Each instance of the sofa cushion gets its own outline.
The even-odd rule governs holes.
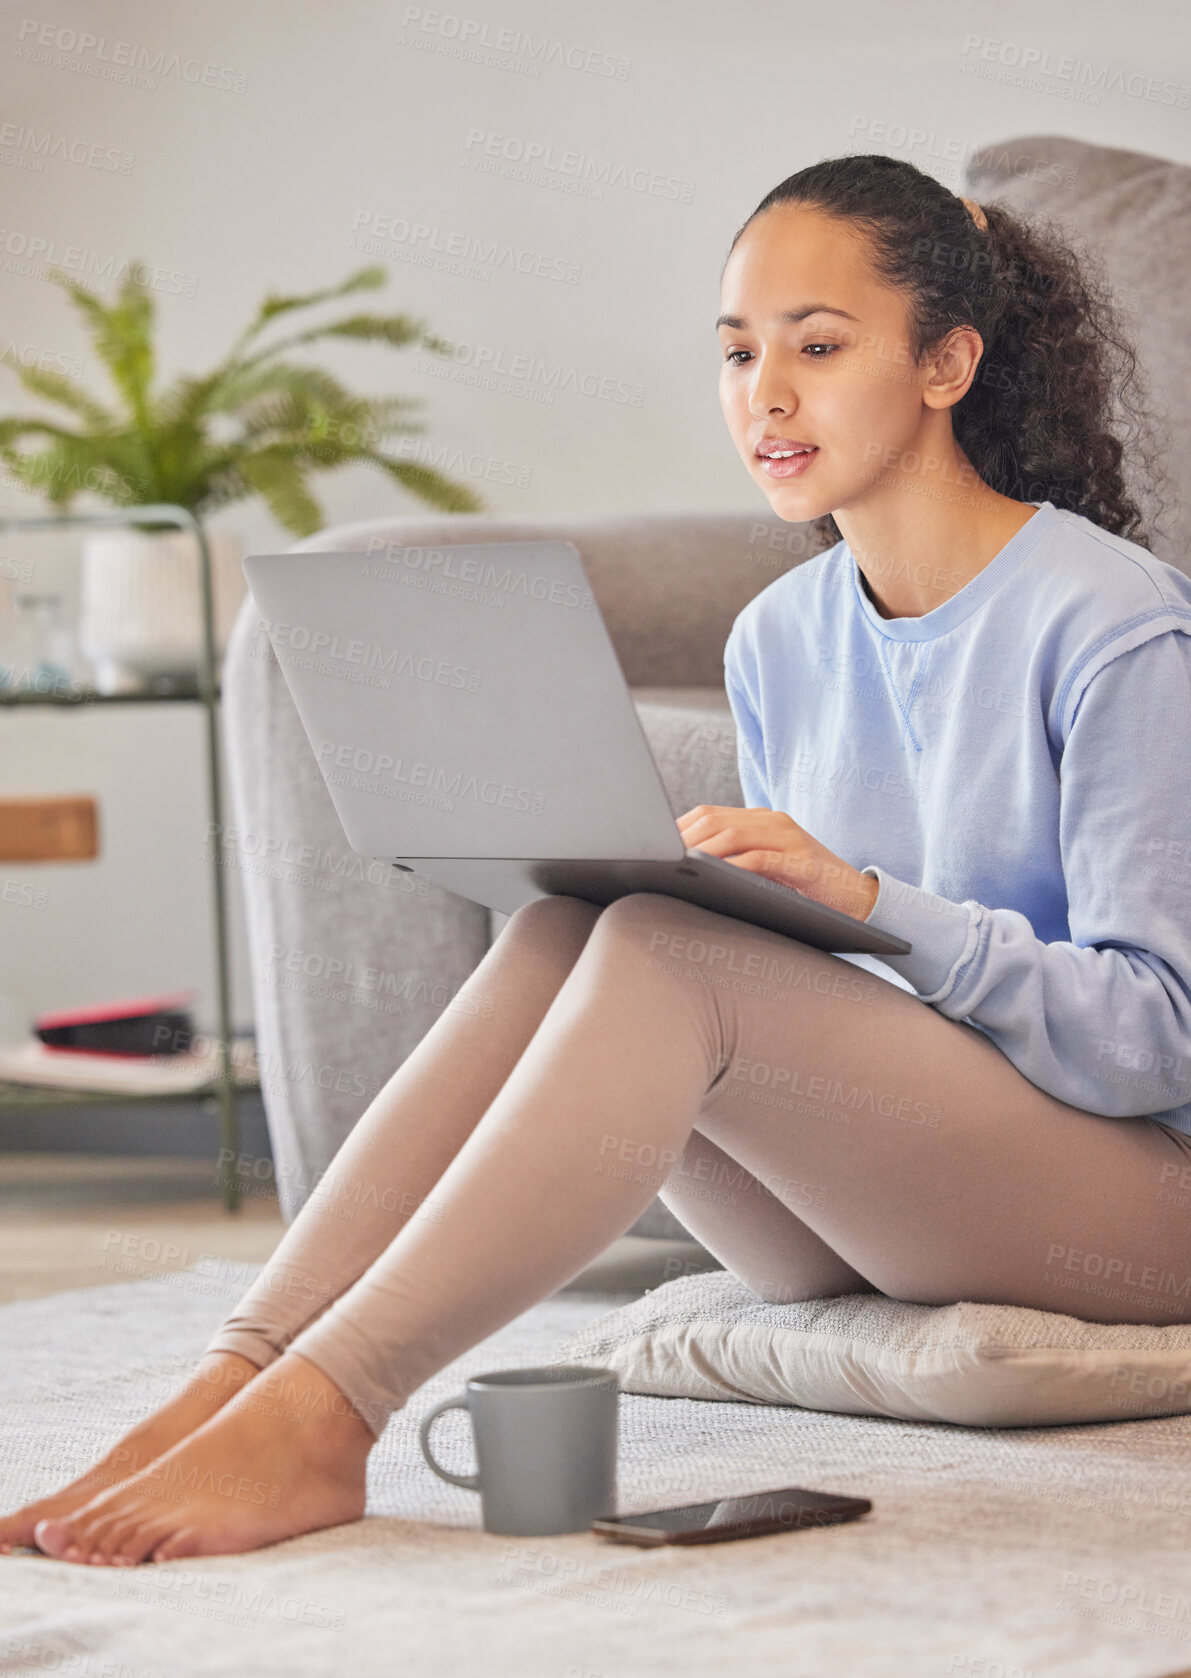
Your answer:
[[[1191,1324],[1165,1327],[1090,1324],[1056,1312],[968,1302],[932,1307],[867,1293],[781,1305],[766,1302],[728,1271],[681,1276],[598,1318],[564,1343],[552,1361],[601,1365],[616,1370],[623,1391],[657,1396],[789,1405],[812,1410],[994,1427],[1121,1421],[1191,1412]]]
[[[641,723],[657,763],[676,818],[700,803],[741,806],[744,801],[737,769],[735,728],[725,690],[718,688],[675,689],[639,687],[631,690]]]
[[[1191,166],[1161,157],[1051,134],[996,142],[973,153],[968,162],[965,191],[981,202],[998,202],[1019,213],[1057,222],[1063,233],[1103,271],[1137,349],[1165,458],[1168,482],[1157,496],[1139,475],[1135,454],[1126,455],[1126,472],[1150,523],[1155,555],[1191,575],[1191,500],[1182,489],[1191,459],[1191,342],[1185,329],[1186,272],[1191,254]],[[1167,502],[1159,520],[1154,517],[1159,498]]]

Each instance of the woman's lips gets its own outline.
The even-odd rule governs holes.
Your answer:
[[[776,479],[788,479],[799,475],[806,471],[819,452],[817,446],[807,452],[797,453],[786,459],[776,459],[764,456],[757,457],[767,475]]]

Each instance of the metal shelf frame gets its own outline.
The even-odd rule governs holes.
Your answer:
[[[218,1105],[220,1142],[219,1185],[228,1212],[238,1211],[241,1197],[233,1164],[239,1152],[238,1092],[257,1085],[237,1083],[232,1068],[229,937],[221,838],[224,831],[216,676],[213,589],[209,543],[200,519],[180,505],[162,503],[89,514],[0,518],[0,532],[155,525],[192,532],[198,542],[203,633],[197,683],[193,690],[107,695],[94,691],[59,693],[22,690],[11,696],[0,693],[0,705],[38,705],[74,707],[82,704],[199,702],[204,707],[207,782],[210,816],[221,842],[212,847],[210,874],[214,924],[218,1067],[214,1081],[177,1095],[177,1099],[209,1098]],[[100,1099],[119,1103],[171,1099],[147,1093],[88,1092],[61,1086],[59,1105],[84,1104]],[[60,1093],[45,1086],[9,1086],[5,1092],[11,1104],[17,1087],[32,1106],[47,1103]]]

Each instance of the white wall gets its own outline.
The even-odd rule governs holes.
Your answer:
[[[838,0],[822,9],[780,1],[466,1],[459,12],[358,0],[325,7],[312,0],[19,0],[0,15],[3,343],[81,363],[85,382],[98,382],[92,358],[63,294],[27,266],[30,241],[52,240],[51,259],[97,266],[140,257],[169,275],[158,292],[162,372],[205,369],[267,289],[295,291],[333,283],[364,262],[386,261],[392,282],[366,304],[409,311],[461,347],[459,366],[354,345],[318,352],[321,361],[364,390],[426,397],[421,447],[456,451],[443,465],[472,483],[499,515],[761,506],[725,433],[716,398],[718,275],[732,233],[768,188],[812,159],[851,150],[895,150],[960,187],[962,157],[988,141],[1053,132],[1189,160],[1187,108],[1133,91],[1147,79],[1191,83],[1191,38],[1182,1],[992,0]],[[184,708],[109,708],[80,715],[0,713],[0,792],[95,791],[101,800],[106,855],[98,864],[0,870],[3,881],[46,886],[44,908],[0,899],[0,1036],[22,1036],[32,1011],[189,984],[200,987],[200,1020],[211,1024],[199,716]],[[380,475],[358,470],[317,480],[329,523],[421,506]],[[289,544],[261,506],[244,504],[220,515],[251,552]],[[49,155],[40,171],[19,167],[25,131],[80,154],[113,148],[128,172]],[[596,197],[578,194],[569,152],[629,174]],[[520,374],[519,360],[537,369],[511,390],[473,380],[478,355]],[[551,152],[535,180],[483,153],[522,150],[535,142]],[[1070,98],[1082,71],[1143,79],[1087,100]],[[70,542],[38,545],[38,579],[70,576]],[[463,270],[449,252],[495,242],[516,261]],[[162,56],[155,86],[121,82],[121,64]],[[29,409],[10,372],[0,368],[0,412]],[[379,258],[359,245],[382,217],[397,231]],[[578,272],[577,284],[522,271],[539,257]],[[237,1020],[251,1016],[242,942],[236,958]],[[0,511],[34,510],[30,501],[0,489]],[[1036,68],[1025,86],[1015,65],[1028,58]],[[405,228],[420,223],[433,232],[413,243]],[[548,56],[516,52],[526,36]],[[80,50],[79,32],[104,38]]]

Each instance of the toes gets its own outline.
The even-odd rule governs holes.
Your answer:
[[[133,1567],[146,1560],[154,1546],[170,1534],[171,1519],[157,1510],[142,1512],[123,1523],[107,1546],[104,1561],[112,1567]]]
[[[101,1540],[106,1530],[106,1523],[93,1518],[88,1520],[75,1511],[61,1520],[46,1523],[54,1527],[64,1526],[68,1531],[67,1547],[59,1551],[59,1556],[62,1560],[89,1562],[101,1547]]]
[[[140,1503],[132,1492],[118,1489],[99,1492],[61,1517],[40,1524],[52,1529],[65,1528],[69,1535],[67,1543],[77,1550],[78,1554],[70,1554],[61,1549],[57,1552],[59,1559],[89,1561],[95,1556],[101,1560],[110,1546],[111,1534],[114,1526],[140,1513]]]
[[[160,1515],[160,1509],[147,1500],[137,1500],[112,1513],[92,1535],[90,1541],[92,1563],[102,1565],[111,1562],[117,1554],[126,1554],[138,1531],[145,1526],[151,1517]],[[88,1534],[82,1534],[80,1540],[85,1548]]]
[[[38,1522],[34,1529],[34,1538],[39,1548],[46,1554],[56,1559],[74,1561],[82,1560],[82,1554],[69,1523],[60,1519],[45,1518]]]
[[[168,1540],[176,1529],[170,1518],[159,1514],[154,1518],[143,1518],[125,1530],[116,1546],[104,1558],[106,1564],[113,1566],[131,1566],[152,1560],[155,1549],[164,1541]]]
[[[97,1514],[88,1519],[82,1510],[64,1517],[48,1517],[39,1521],[34,1528],[34,1541],[44,1553],[62,1561],[86,1564],[104,1560],[103,1541],[107,1535],[112,1517],[110,1513],[102,1516]]]
[[[158,1544],[151,1552],[148,1559],[154,1563],[159,1563],[179,1558],[192,1556],[198,1553],[197,1546],[200,1534],[196,1528],[190,1527],[179,1530]]]

